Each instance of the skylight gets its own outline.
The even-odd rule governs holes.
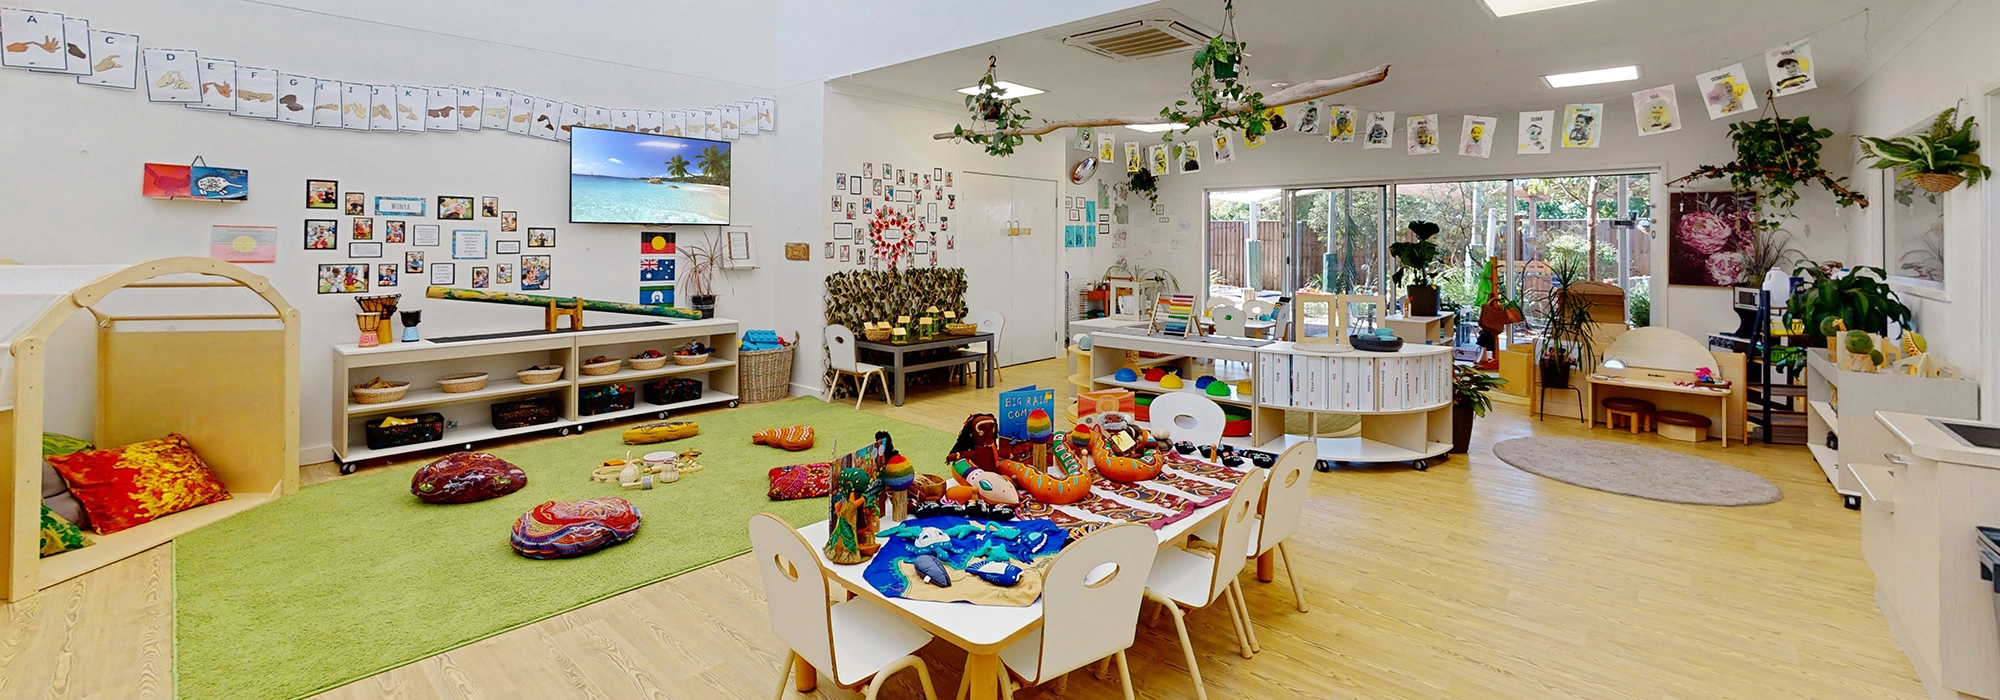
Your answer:
[[[1009,99],[1030,96],[1047,92],[1040,89],[1017,84],[1006,81],[996,81],[995,85],[1002,90],[1002,99]],[[969,95],[976,95],[980,93],[980,87],[976,86],[961,88],[957,92]]]
[[[1481,0],[1496,17],[1502,17],[1587,3],[1595,0]]]
[[[1627,65],[1619,67],[1542,76],[1551,88],[1562,88],[1637,80],[1640,76],[1638,66]]]
[[[1159,133],[1171,130],[1186,130],[1188,126],[1181,124],[1176,124],[1165,123],[1161,124],[1124,125],[1126,128],[1149,133]]]

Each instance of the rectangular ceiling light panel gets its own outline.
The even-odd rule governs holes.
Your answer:
[[[1481,0],[1490,11],[1497,17],[1502,17],[1587,3],[1595,0]]]
[[[1542,76],[1551,88],[1562,88],[1637,80],[1640,76],[1638,66],[1622,66],[1619,67]]]

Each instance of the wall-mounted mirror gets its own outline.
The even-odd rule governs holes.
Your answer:
[[[1882,236],[1883,264],[1893,281],[1903,284],[1942,290],[1945,282],[1944,266],[1946,217],[1943,194],[1929,192],[1908,180],[1898,180],[1894,169],[1877,171],[1882,179]],[[1903,136],[1926,130],[1935,119],[1933,114],[1895,136]]]

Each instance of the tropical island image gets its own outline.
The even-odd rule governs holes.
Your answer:
[[[692,224],[729,224],[731,169],[731,143],[578,127],[571,131],[571,222],[576,223]]]

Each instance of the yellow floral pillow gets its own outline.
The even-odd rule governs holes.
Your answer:
[[[90,450],[48,458],[49,463],[62,475],[82,505],[96,533],[111,534],[179,511],[231,498],[227,490],[181,435],[171,434],[164,438],[105,450]]]
[[[44,505],[41,509],[40,528],[40,556],[45,557],[89,546],[95,544],[85,536],[81,529]]]

